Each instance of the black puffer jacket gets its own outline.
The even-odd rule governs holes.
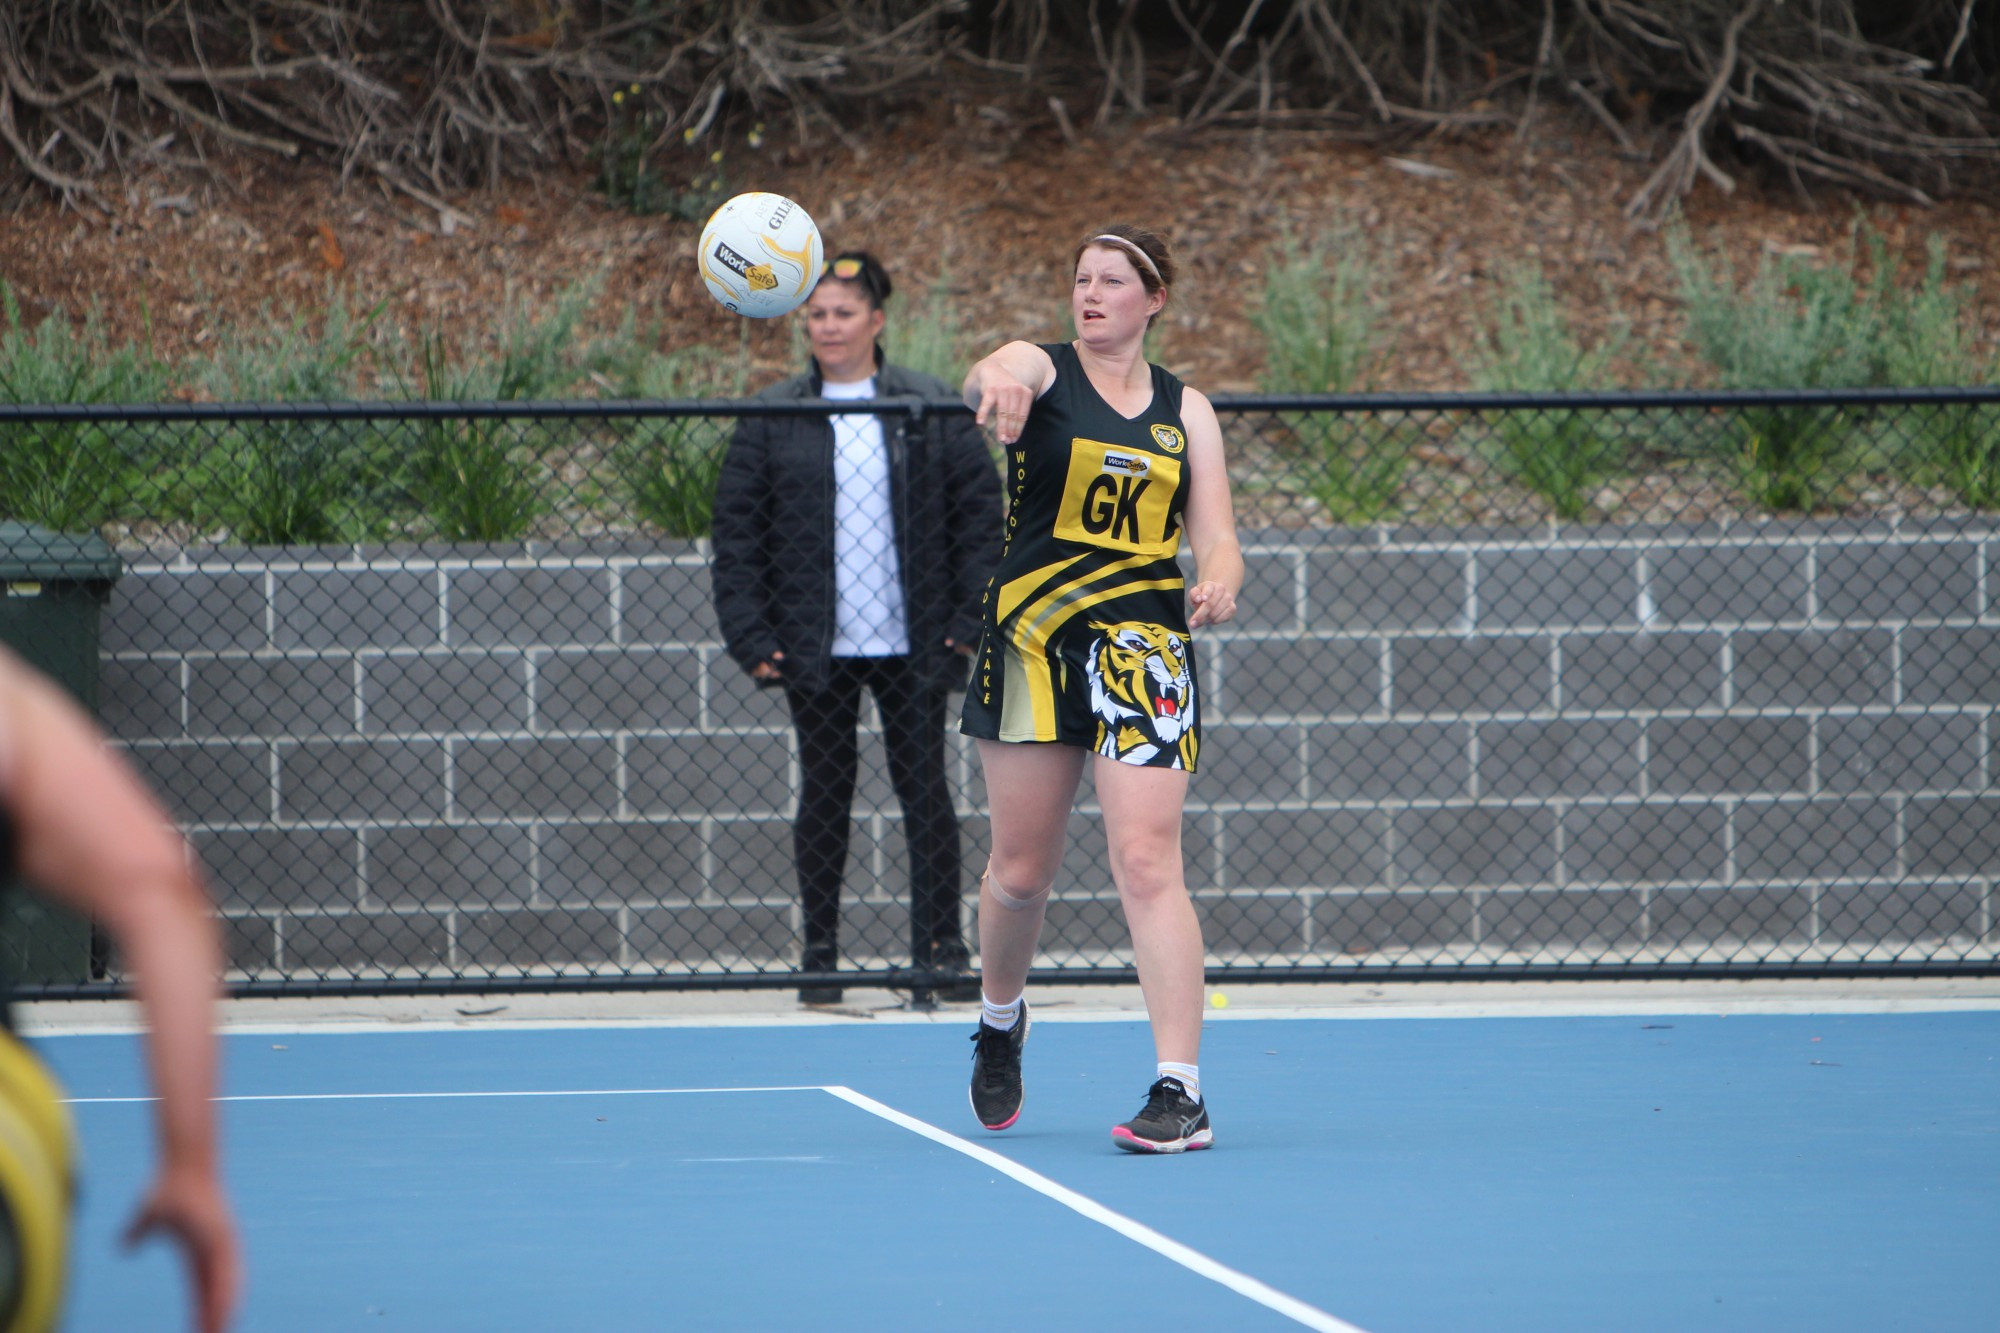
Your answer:
[[[781,651],[786,683],[806,691],[824,688],[829,676],[835,614],[833,429],[828,415],[741,417],[719,477],[713,516],[713,594],[727,650],[745,670]],[[971,416],[959,412],[910,414],[878,413],[890,458],[891,502],[912,659],[922,678],[940,687],[964,688],[968,659],[944,645],[945,638],[973,647],[981,630],[981,598],[1000,556],[1004,504],[996,466]],[[884,362],[877,349],[877,398],[954,398],[951,388],[933,377]],[[821,397],[822,382],[816,362],[810,373],[782,381],[757,395],[759,401],[811,400]]]

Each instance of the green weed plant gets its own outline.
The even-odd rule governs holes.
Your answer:
[[[956,391],[972,361],[970,332],[954,301],[950,273],[942,268],[934,279],[899,310],[892,310],[885,332],[886,353],[897,363],[940,379]]]
[[[587,378],[602,396],[623,400],[674,400],[692,398],[738,398],[750,392],[749,369],[751,359],[750,320],[738,320],[738,342],[734,348],[694,345],[663,351],[672,334],[668,327],[641,323],[629,309],[614,330],[589,346],[584,354]]]
[[[527,535],[550,507],[544,494],[549,458],[582,445],[577,428],[565,422],[524,422],[485,416],[455,420],[427,419],[417,424],[417,442],[404,463],[403,488],[439,537],[451,541],[491,542],[515,540]],[[406,395],[434,402],[515,402],[560,399],[590,382],[592,366],[609,355],[601,344],[583,338],[584,318],[599,300],[603,281],[600,276],[565,286],[545,308],[521,298],[510,299],[500,318],[492,346],[453,345],[439,328],[421,333],[414,355],[415,381],[398,372]]]
[[[594,154],[598,170],[598,188],[612,202],[639,216],[663,215],[677,220],[703,222],[731,193],[726,150],[719,146],[701,153],[693,126],[681,133],[682,147],[693,155],[694,168],[683,177],[657,165],[664,146],[665,115],[646,99],[642,86],[635,83],[613,91],[603,137]],[[744,135],[745,145],[753,151],[763,146],[766,126],[759,122]]]
[[[1307,459],[1303,475],[1305,489],[1335,523],[1360,526],[1380,522],[1396,514],[1410,460],[1410,446],[1420,434],[1406,421],[1394,421],[1370,415],[1283,413],[1279,418],[1290,438],[1303,442]]]
[[[600,274],[567,284],[543,307],[522,296],[510,297],[499,314],[491,347],[463,341],[453,347],[449,372],[433,378],[427,368],[423,397],[465,401],[517,401],[561,399],[582,390],[594,362],[605,354],[601,343],[583,337],[586,316],[601,302],[605,278]],[[423,338],[418,359],[428,367],[431,353],[444,347],[442,335],[434,331]]]
[[[667,212],[674,192],[667,178],[653,167],[652,160],[660,145],[660,114],[645,102],[641,85],[633,84],[613,91],[603,139],[596,149],[599,189],[612,202],[639,216]]]
[[[1884,317],[1885,382],[1904,387],[1963,387],[1991,383],[1996,369],[1991,356],[1980,349],[1975,321],[1976,293],[1970,283],[1953,283],[1947,278],[1948,258],[1943,239],[1934,235],[1927,241],[1927,261],[1922,279],[1912,287],[1890,287]],[[1924,404],[1905,408],[1881,421],[1882,432],[1894,432],[1883,446],[1899,476],[1920,487],[1942,486],[1970,508],[1985,511],[2000,510],[2000,413],[1983,404]]]
[[[127,519],[161,520],[264,545],[374,540],[406,534],[495,541],[526,535],[557,514],[687,536],[702,534],[728,422],[717,417],[680,420],[125,424],[13,423],[0,428],[0,515],[76,532]],[[97,314],[25,323],[11,292],[0,286],[0,401],[35,404],[157,402],[182,393],[220,401],[336,401],[361,397],[504,402],[596,396],[674,400],[739,397],[748,391],[749,323],[734,347],[672,349],[673,328],[627,315],[606,333],[591,334],[603,303],[602,281],[575,284],[542,301],[508,300],[479,337],[395,331],[380,308],[359,309],[330,289],[323,311],[230,327],[207,354],[166,367],[137,346],[113,344]],[[1995,370],[1967,285],[1952,283],[1942,243],[1933,241],[1921,276],[1903,283],[1881,237],[1858,226],[1853,250],[1834,262],[1766,255],[1743,282],[1727,261],[1697,254],[1684,226],[1667,236],[1693,339],[1728,388],[1986,384]],[[2000,510],[2000,415],[1982,407],[1922,404],[1891,410],[1772,408],[1709,417],[1716,440],[1686,443],[1766,510],[1811,512],[1838,500],[1856,477],[1885,471],[1979,509]],[[1336,229],[1276,247],[1253,318],[1267,349],[1262,387],[1275,392],[1366,389],[1380,346],[1370,240]],[[1290,412],[1271,422],[1260,471],[1278,491],[1310,496],[1337,523],[1373,523],[1399,512],[1423,422]],[[1461,365],[1480,389],[1559,392],[1610,387],[1622,342],[1583,349],[1536,269],[1511,272]],[[1565,519],[1584,514],[1592,491],[1627,462],[1615,416],[1557,409],[1494,416],[1480,449]],[[896,358],[954,383],[972,352],[944,273],[892,316],[887,342]]]
[[[634,516],[671,537],[688,539],[708,536],[711,528],[715,490],[727,444],[726,424],[703,418],[675,417],[649,423],[624,441],[616,467]]]
[[[1622,329],[1589,350],[1579,343],[1541,265],[1530,260],[1505,271],[1497,307],[1491,313],[1481,341],[1466,358],[1471,380],[1477,389],[1500,392],[1569,393],[1608,388],[1626,339]],[[1587,516],[1595,489],[1625,469],[1628,451],[1622,422],[1603,411],[1551,408],[1493,412],[1479,447],[1502,474],[1545,499],[1557,517],[1571,522]]]
[[[406,486],[420,512],[428,519],[438,537],[448,541],[495,542],[516,540],[526,536],[545,509],[537,479],[539,470],[532,450],[522,443],[509,420],[489,417],[472,417],[456,420],[428,418],[417,423],[416,444],[406,463]],[[419,362],[424,398],[431,401],[496,401],[487,367],[470,370],[454,365],[442,334],[433,330],[423,337]]]
[[[1697,252],[1683,224],[1669,227],[1666,246],[1687,308],[1690,331],[1724,387],[1740,389],[1798,389],[1863,387],[1887,383],[1890,373],[1889,335],[1899,318],[1921,317],[1902,302],[1894,287],[1894,266],[1878,233],[1865,237],[1874,272],[1868,282],[1859,277],[1863,248],[1851,232],[1847,260],[1817,263],[1796,255],[1762,256],[1748,281],[1740,284],[1728,256],[1706,260]],[[1842,411],[1806,406],[1771,406],[1742,410],[1716,450],[1718,460],[1735,483],[1756,503],[1772,511],[1808,513],[1825,507],[1857,476],[1885,463],[1868,431]]]
[[[1351,227],[1332,227],[1302,241],[1286,223],[1265,269],[1261,301],[1250,313],[1250,322],[1262,341],[1265,367],[1261,387],[1272,393],[1347,393],[1363,388],[1378,356],[1379,301],[1375,289],[1373,252],[1363,236]]]
[[[1374,277],[1376,255],[1366,239],[1351,226],[1334,226],[1302,240],[1287,221],[1266,265],[1260,303],[1249,314],[1265,354],[1261,387],[1271,393],[1350,393],[1365,388],[1379,356],[1378,335],[1380,304]],[[1302,485],[1336,523],[1363,524],[1379,521],[1394,511],[1410,462],[1405,432],[1342,419],[1316,424],[1305,414],[1283,414],[1289,436],[1304,446],[1300,464]]]
[[[188,461],[167,475],[162,490],[171,507],[203,527],[219,525],[249,544],[298,545],[362,540],[386,535],[384,501],[392,488],[398,453],[378,423],[362,421],[271,421],[232,422],[208,427],[206,437],[187,436]],[[205,395],[220,402],[336,403],[354,397],[358,377],[374,357],[369,335],[388,305],[385,301],[359,313],[335,292],[317,324],[301,316],[284,325],[268,326],[224,347],[197,375]]]
[[[609,454],[619,494],[634,517],[673,538],[695,538],[707,536],[711,528],[714,493],[728,439],[729,421],[696,417],[673,417],[652,421],[621,423]],[[741,396],[746,389],[746,356],[727,357],[710,348],[695,347],[675,353],[647,355],[629,374],[634,397],[665,400]]]
[[[63,531],[86,531],[123,514],[139,484],[141,461],[128,446],[132,434],[96,423],[34,422],[0,426],[0,516]],[[166,396],[167,370],[140,347],[113,343],[94,309],[76,324],[58,310],[33,327],[25,325],[12,287],[0,282],[0,402],[17,405],[52,405],[148,402]]]

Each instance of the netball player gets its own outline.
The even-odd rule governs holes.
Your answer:
[[[68,697],[5,650],[0,650],[0,871],[0,884],[18,874],[54,900],[89,915],[106,929],[135,978],[135,991],[148,1020],[149,1063],[156,1097],[159,1171],[127,1234],[131,1240],[159,1230],[179,1240],[191,1272],[195,1328],[215,1333],[228,1323],[240,1285],[240,1248],[219,1178],[212,1103],[217,1059],[210,1019],[221,954],[209,907],[182,840],[165,814]],[[59,1318],[72,1187],[70,1125],[53,1080],[10,1029],[0,1029],[0,1328],[16,1333],[55,1328]]]
[[[1029,1025],[1023,990],[1059,865],[1068,817],[1087,762],[1105,822],[1111,870],[1127,920],[1155,1043],[1156,1075],[1140,1113],[1111,1130],[1119,1148],[1167,1154],[1210,1146],[1213,1138],[1198,1065],[1202,1018],[1203,941],[1184,878],[1179,830],[1187,785],[1199,759],[1201,698],[1190,631],[1232,619],[1244,568],[1234,526],[1221,432],[1209,400],[1143,358],[1143,337],[1168,300],[1175,267],[1164,239],[1139,227],[1115,226],[1092,233],[1073,253],[1070,304],[1077,338],[1064,344],[1008,343],[976,364],[963,382],[964,397],[1003,447],[1010,503],[1002,562],[986,593],[982,636],[961,727],[977,740],[990,801],[993,851],[979,894],[982,1016],[976,1035],[971,1101],[982,1126],[998,1131],[1015,1123],[1023,1102],[1021,1055]],[[1184,535],[1195,559],[1195,582],[1187,587],[1175,558]]]

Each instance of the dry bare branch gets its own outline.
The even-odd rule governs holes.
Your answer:
[[[1578,80],[1573,78],[1566,82],[1567,91],[1592,114],[1617,143],[1621,151],[1629,155],[1637,152],[1637,148],[1622,124],[1607,109],[1600,98]]]
[[[1118,0],[714,0],[699,6],[620,0],[495,5],[484,0],[109,0],[10,0],[0,6],[0,75],[14,132],[2,148],[32,185],[68,199],[105,174],[158,158],[164,135],[197,159],[222,144],[253,153],[314,155],[432,204],[558,163],[583,164],[604,144],[614,91],[638,85],[657,153],[678,151],[683,130],[706,136],[741,119],[789,120],[798,135],[856,141],[852,125],[885,104],[967,95],[1049,125],[1051,99],[1094,106],[1089,126],[1163,114],[1185,131],[1206,125],[1313,125],[1348,136],[1369,125],[1387,147],[1437,127],[1509,126],[1523,143],[1550,99],[1566,99],[1637,155],[1660,129],[1666,153],[1632,205],[1651,216],[1699,180],[1731,181],[1734,153],[1794,179],[1934,198],[1969,167],[2000,167],[2000,41],[1974,21],[1976,0],[1904,0],[1893,12],[1855,0],[1767,3],[1728,0],[1174,0],[1158,6]]]
[[[1969,32],[1971,19],[1975,0],[1965,0],[1953,38],[1940,64],[1942,70],[1949,71],[1964,45]]]
[[[1556,11],[1555,0],[1545,0],[1541,37],[1538,42],[1533,70],[1531,75],[1526,108],[1520,117],[1515,137],[1517,145],[1524,143],[1533,121],[1542,80],[1553,56]]]
[[[1738,68],[1738,40],[1743,29],[1759,8],[1762,0],[1749,0],[1724,30],[1721,50],[1707,88],[1685,119],[1682,134],[1666,158],[1627,204],[1627,216],[1644,216],[1684,194],[1698,172],[1707,174],[1726,189],[1733,189],[1733,182],[1709,161],[1704,146],[1708,123],[1724,96]]]
[[[41,154],[33,152],[20,136],[14,117],[14,99],[11,85],[0,83],[0,134],[26,170],[38,180],[55,191],[67,203],[86,201],[104,210],[102,199],[89,182],[58,171],[43,164]]]

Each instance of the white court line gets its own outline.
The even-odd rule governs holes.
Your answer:
[[[1366,1333],[1357,1327],[1213,1259],[997,1153],[924,1122],[842,1085],[784,1085],[780,1086],[571,1090],[511,1090],[235,1095],[216,1097],[217,1102],[250,1103],[638,1096],[735,1093],[824,1092],[898,1126],[980,1162],[1081,1215],[1197,1274],[1320,1333]],[[147,1103],[157,1099],[149,1097],[65,1098],[65,1104],[78,1106]]]
[[[526,1098],[637,1096],[658,1096],[692,1094],[810,1092],[826,1091],[822,1085],[739,1087],[655,1088],[638,1089],[449,1091],[240,1095],[226,1095],[213,1098],[216,1103],[245,1103],[386,1100]],[[62,1099],[69,1105],[95,1105],[149,1103],[158,1100],[153,1097],[86,1097]]]
[[[1365,1333],[1358,1327],[1256,1280],[1058,1183],[1010,1159],[915,1118],[844,1086],[828,1086],[823,1090],[870,1113],[971,1158],[1184,1267],[1319,1333]]]

